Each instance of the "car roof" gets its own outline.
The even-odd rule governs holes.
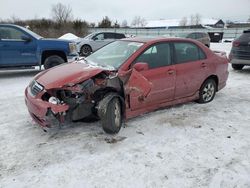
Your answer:
[[[125,34],[123,33],[113,32],[109,31],[111,32],[107,31],[96,31],[98,32],[93,32],[93,34],[106,33],[119,34]]]
[[[156,37],[142,37],[126,38],[120,40],[125,41],[139,42],[144,43],[151,43],[160,42],[175,41],[186,42],[190,41],[194,42],[194,40],[190,39],[183,38],[173,37],[165,37],[160,36]]]
[[[10,24],[0,24],[0,26],[10,26],[15,27],[22,28],[24,27],[18,26],[20,25]]]

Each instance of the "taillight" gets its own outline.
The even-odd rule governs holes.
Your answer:
[[[228,59],[230,62],[233,58],[233,56],[230,52]]]
[[[239,47],[240,46],[240,42],[238,41],[234,41],[233,43],[233,47]]]

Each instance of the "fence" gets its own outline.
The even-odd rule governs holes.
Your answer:
[[[111,32],[124,33],[128,35],[145,36],[160,36],[164,35],[169,36],[181,36],[188,33],[195,32],[218,32],[223,32],[223,38],[226,39],[236,38],[240,36],[244,30],[249,29],[250,29],[250,28],[221,28],[201,29],[145,29],[127,28],[89,28],[89,32],[103,32],[103,31],[107,32]]]

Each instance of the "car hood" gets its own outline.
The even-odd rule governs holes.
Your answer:
[[[75,41],[77,44],[82,43],[89,43],[90,40],[88,39],[83,38],[79,38],[76,40]]]
[[[41,38],[40,41],[43,42],[51,42],[52,43],[57,42],[61,43],[59,42],[64,43],[69,43],[74,41],[72,40],[63,39],[49,38]]]
[[[101,68],[101,67],[89,65],[90,64],[81,63],[73,62],[75,63],[71,63],[58,66],[42,72],[35,77],[35,79],[38,83],[42,84],[45,88],[45,89],[60,88],[66,85],[73,85],[84,81],[100,73],[106,69]]]

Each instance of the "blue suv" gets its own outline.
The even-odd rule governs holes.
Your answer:
[[[78,55],[75,43],[70,41],[65,40],[53,39],[46,39],[31,31],[23,27],[15,25],[9,24],[0,24],[0,68],[8,68],[40,66],[44,65],[44,68],[47,69],[65,62],[71,62],[77,59]]]

